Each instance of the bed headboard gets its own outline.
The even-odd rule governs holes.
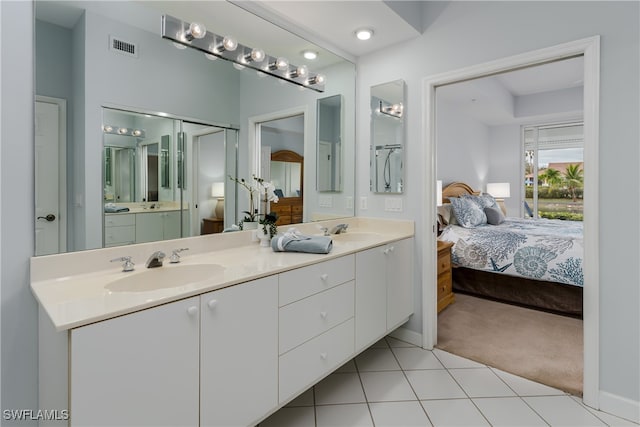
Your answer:
[[[458,197],[461,195],[479,195],[480,193],[479,191],[475,191],[468,185],[464,183],[460,182],[454,182],[444,187],[442,193],[443,203],[450,203],[449,197]]]

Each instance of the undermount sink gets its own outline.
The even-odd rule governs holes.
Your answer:
[[[177,287],[207,280],[214,278],[223,274],[225,268],[219,265],[215,264],[170,265],[148,269],[131,273],[123,273],[124,277],[114,280],[105,286],[106,289],[113,292],[142,292]]]
[[[332,235],[332,240],[335,242],[359,242],[373,240],[381,237],[382,235],[378,233],[372,232],[355,232],[347,231],[349,232],[338,234]]]

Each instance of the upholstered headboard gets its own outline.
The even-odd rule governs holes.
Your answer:
[[[449,197],[458,197],[465,194],[472,195],[479,195],[480,193],[479,191],[475,191],[468,185],[464,183],[460,182],[455,182],[450,184],[443,188],[442,195],[443,203],[449,203]]]

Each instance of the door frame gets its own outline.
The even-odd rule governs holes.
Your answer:
[[[58,106],[59,113],[58,152],[58,184],[59,188],[58,201],[58,216],[59,232],[58,241],[59,253],[67,252],[67,225],[68,221],[67,212],[67,116],[67,103],[66,99],[52,97],[39,95],[35,95],[35,102],[40,102],[54,104]]]
[[[516,55],[423,78],[423,137],[425,142],[423,180],[424,184],[422,197],[425,226],[423,228],[424,255],[422,272],[423,348],[432,349],[437,340],[437,305],[436,286],[437,281],[436,256],[437,223],[436,210],[436,131],[435,127],[436,105],[435,93],[437,87],[541,64],[582,55],[584,59],[584,166],[589,169],[584,181],[584,254],[583,269],[584,273],[583,312],[584,359],[583,402],[591,407],[599,409],[599,379],[600,375],[599,352],[599,289],[599,166],[598,162],[599,142],[600,41],[600,35]]]

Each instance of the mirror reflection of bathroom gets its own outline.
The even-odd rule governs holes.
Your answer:
[[[318,192],[338,192],[342,191],[343,180],[342,177],[342,133],[343,129],[342,112],[342,107],[343,97],[339,95],[323,98],[317,101],[317,188]]]
[[[404,183],[404,116],[406,112],[405,103],[405,83],[402,79],[370,87],[371,89],[371,173],[370,177],[371,191],[377,193],[403,193]]]

